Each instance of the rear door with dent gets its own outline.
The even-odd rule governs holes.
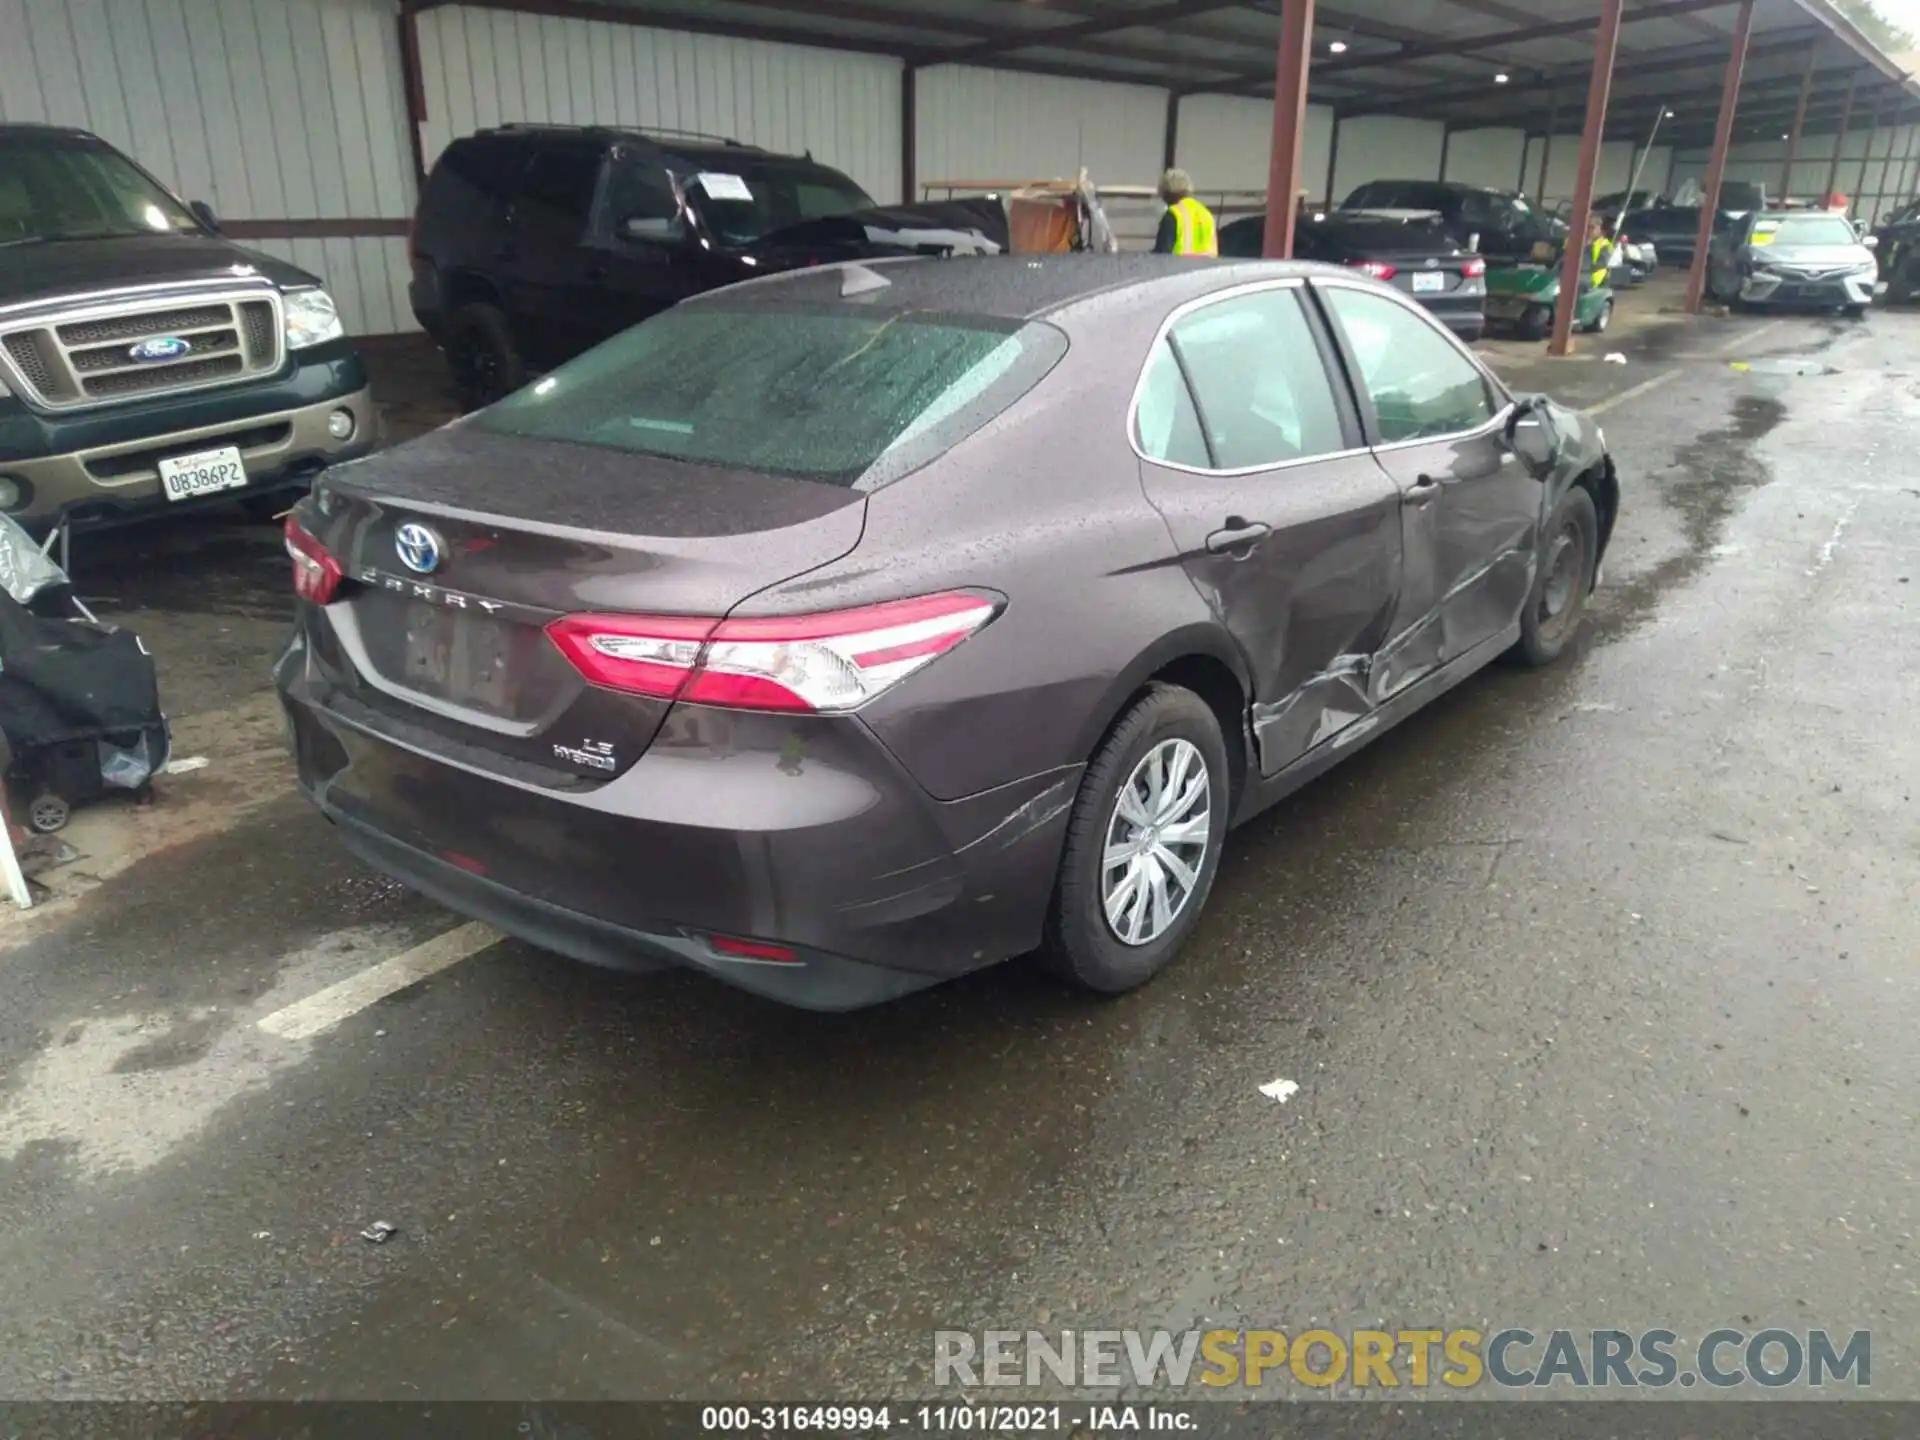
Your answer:
[[[1240,649],[1253,682],[1253,725],[1262,773],[1276,773],[1371,710],[1366,680],[1374,652],[1387,635],[1400,581],[1399,491],[1361,444],[1358,420],[1320,319],[1300,281],[1283,281],[1211,296],[1177,314],[1149,356],[1135,405],[1135,436],[1147,496],[1165,518],[1188,576]]]

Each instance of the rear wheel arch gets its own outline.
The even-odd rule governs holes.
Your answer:
[[[476,303],[502,307],[502,297],[497,285],[488,277],[467,271],[456,271],[448,277],[445,304],[449,313],[462,306]]]
[[[1231,798],[1236,805],[1247,778],[1249,688],[1243,664],[1229,638],[1211,627],[1193,626],[1168,636],[1135,659],[1110,686],[1079,738],[1076,753],[1084,759],[1093,756],[1117,724],[1154,683],[1165,684],[1189,690],[1205,701],[1218,718],[1227,749]]]

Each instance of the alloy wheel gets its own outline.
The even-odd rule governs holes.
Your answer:
[[[1205,759],[1193,742],[1175,737],[1156,744],[1136,766],[1119,792],[1107,826],[1102,864],[1101,902],[1109,929],[1124,944],[1137,947],[1154,943],[1171,929],[1199,886],[1211,832],[1211,780]]]

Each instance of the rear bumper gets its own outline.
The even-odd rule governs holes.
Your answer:
[[[1071,766],[951,803],[929,797],[858,718],[781,717],[676,707],[645,754],[612,782],[552,785],[529,774],[496,772],[469,752],[383,733],[383,718],[332,704],[328,684],[297,637],[277,669],[303,788],[366,862],[456,909],[536,944],[589,963],[647,969],[662,962],[695,967],[742,988],[808,1008],[841,1009],[882,1001],[1031,949],[1038,943],[1081,770]],[[796,964],[729,957],[711,945],[714,935],[793,948]]]

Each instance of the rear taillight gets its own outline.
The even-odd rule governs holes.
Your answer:
[[[1349,266],[1375,279],[1391,280],[1398,272],[1396,267],[1388,263],[1376,261],[1358,261]]]
[[[318,538],[305,529],[291,513],[285,521],[285,544],[293,565],[293,583],[297,594],[301,599],[317,605],[328,605],[335,597],[344,575],[343,569]]]
[[[1463,277],[1471,279],[1484,277],[1487,269],[1484,258],[1474,257],[1463,261],[1462,272]]]
[[[837,713],[857,708],[964,641],[995,617],[996,602],[980,595],[955,592],[823,614],[729,620],[621,615],[573,615],[550,624],[547,634],[585,678],[596,685],[650,697],[738,709],[790,712]]]

